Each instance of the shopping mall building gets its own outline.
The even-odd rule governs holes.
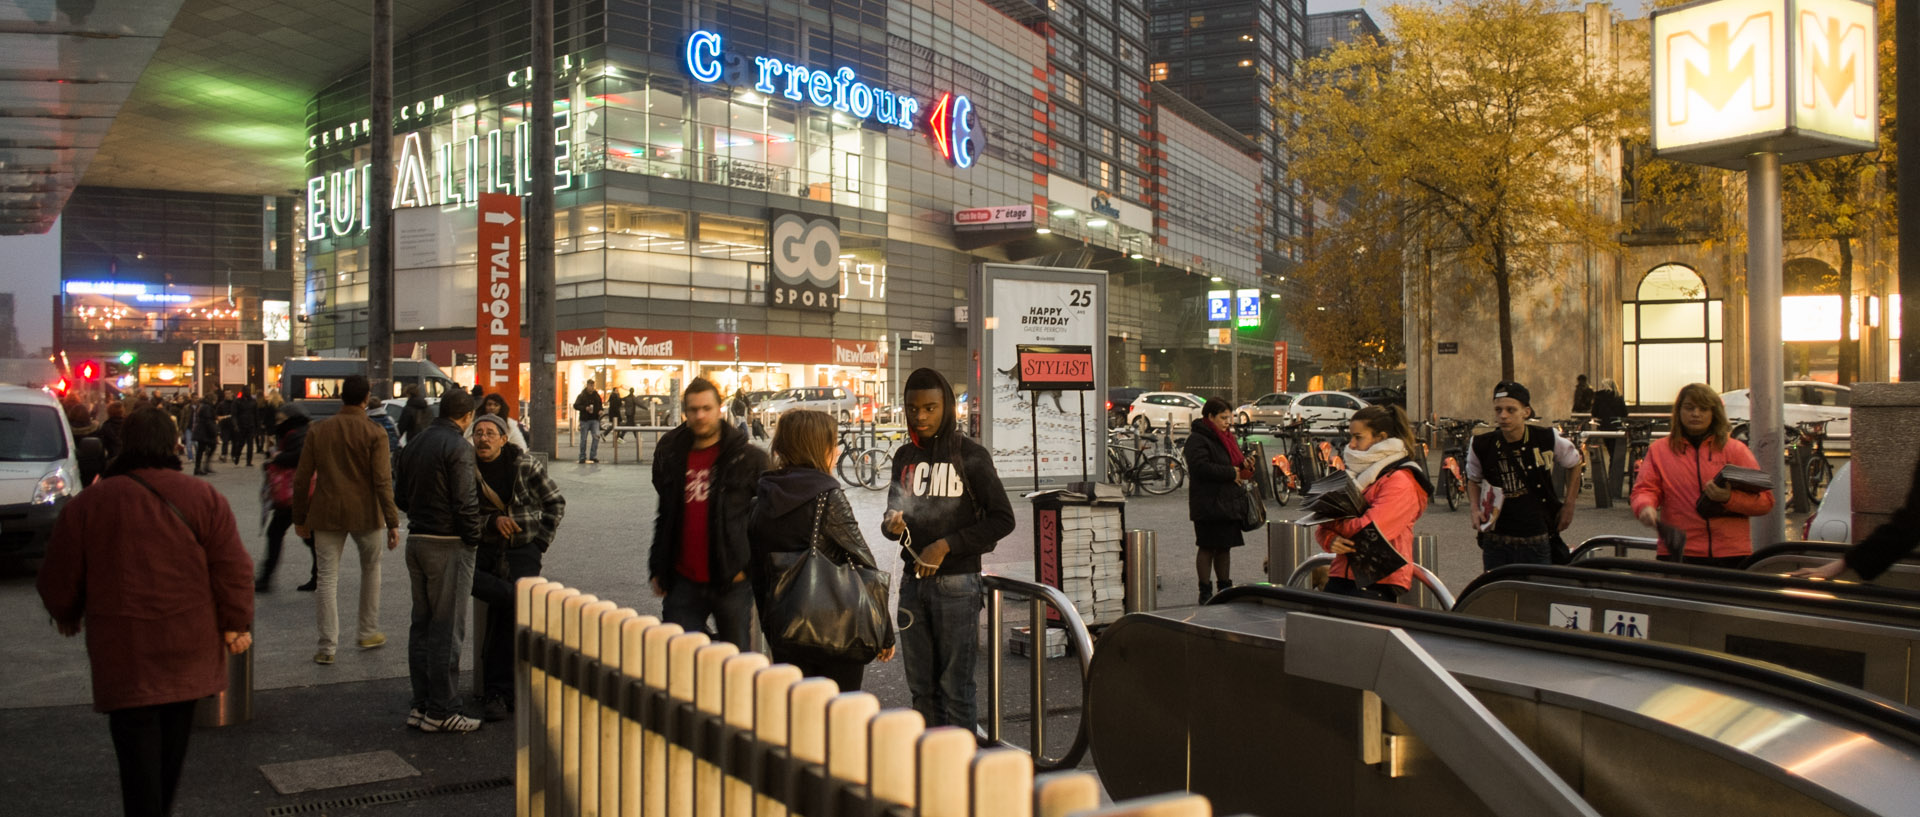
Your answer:
[[[1086,24],[1104,37],[1083,59],[1105,79],[1064,88],[1049,67],[1049,24],[977,0],[825,0],[804,6],[745,2],[560,4],[554,100],[531,98],[526,7],[511,1],[474,3],[395,45],[396,355],[420,354],[469,382],[475,342],[475,203],[481,192],[527,193],[530,139],[555,142],[557,354],[562,394],[573,394],[589,379],[660,395],[698,374],[728,390],[836,385],[886,401],[893,370],[935,365],[964,383],[970,276],[976,262],[1007,261],[1106,269],[1111,275],[1108,357],[1115,385],[1226,384],[1235,366],[1251,382],[1256,361],[1270,369],[1277,313],[1214,345],[1204,301],[1211,290],[1260,289],[1259,165],[1249,141],[1174,94],[1128,77],[1141,70],[1145,15],[1137,0],[1094,3],[1116,25]],[[367,342],[367,218],[371,128],[365,70],[329,86],[308,106],[308,181],[300,205],[304,268],[295,267],[295,347],[327,355],[358,355]],[[557,128],[550,134],[530,133],[529,105],[553,105]],[[921,342],[896,362],[888,354],[900,338]]]

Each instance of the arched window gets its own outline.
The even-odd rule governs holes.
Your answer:
[[[1622,335],[1625,345],[1623,396],[1631,403],[1667,403],[1688,383],[1703,382],[1721,389],[1723,343],[1722,300],[1709,298],[1706,284],[1694,270],[1681,264],[1663,264],[1646,273],[1636,290],[1634,300],[1623,303]]]

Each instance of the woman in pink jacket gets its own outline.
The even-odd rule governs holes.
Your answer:
[[[1369,509],[1360,517],[1324,523],[1315,533],[1322,550],[1336,554],[1325,590],[1329,592],[1393,602],[1410,588],[1412,569],[1406,566],[1364,587],[1357,584],[1348,563],[1355,537],[1372,524],[1410,566],[1413,562],[1414,523],[1428,506],[1433,487],[1411,453],[1418,450],[1407,415],[1395,405],[1374,405],[1354,413],[1349,424],[1349,442],[1343,454],[1346,468],[1362,491]]]
[[[1684,553],[1675,555],[1664,540],[1659,546],[1658,559],[1736,568],[1752,553],[1749,517],[1765,515],[1774,505],[1773,493],[1736,490],[1719,478],[1721,470],[1729,465],[1758,469],[1756,459],[1742,442],[1729,438],[1730,425],[1721,397],[1708,385],[1697,383],[1683,387],[1675,400],[1668,438],[1651,444],[1631,493],[1631,506],[1641,522],[1649,527],[1670,526],[1685,534]]]

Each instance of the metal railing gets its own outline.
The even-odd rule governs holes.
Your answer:
[[[1637,537],[1613,535],[1602,535],[1587,539],[1571,552],[1569,564],[1574,564],[1587,559],[1608,556],[1619,558],[1628,558],[1640,552],[1650,556],[1657,550],[1658,540],[1651,537]]]
[[[1065,817],[1069,814],[1209,816],[1206,798],[1188,794],[1172,804],[1168,795],[1101,808],[1101,786],[1093,774],[1067,771],[1035,777],[1036,761],[1020,750],[979,748],[972,731],[955,727],[926,728],[922,716],[911,710],[881,710],[878,699],[868,692],[841,692],[831,679],[803,679],[799,669],[660,621],[542,578],[527,578],[516,584],[516,816],[680,814],[735,816],[788,814],[911,817],[916,815]],[[994,583],[996,591],[1031,590],[1028,582]]]
[[[1410,562],[1408,566],[1414,579],[1421,583],[1432,596],[1433,602],[1439,610],[1451,610],[1455,602],[1455,597],[1438,577],[1426,568],[1416,563]],[[1298,564],[1285,583],[1286,587],[1305,589],[1307,584],[1302,580],[1309,576],[1314,569],[1323,565],[1330,565],[1335,557],[1329,553],[1318,553]]]
[[[1030,630],[1031,754],[1035,768],[1042,771],[1070,769],[1076,766],[1086,751],[1087,739],[1084,717],[1077,726],[1075,737],[1066,754],[1058,758],[1046,758],[1045,753],[1046,630],[1049,625],[1048,608],[1056,611],[1080,663],[1082,696],[1084,702],[1086,677],[1091,667],[1093,648],[1091,636],[1076,608],[1060,590],[1046,585],[990,574],[983,574],[983,587],[988,596],[987,604],[991,647],[989,651],[989,717],[986,734],[989,740],[1003,746],[1013,746],[1003,739],[1004,653],[1002,639],[1006,634],[1004,596],[1010,593],[1030,600]]]

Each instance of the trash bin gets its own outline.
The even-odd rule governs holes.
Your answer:
[[[250,723],[252,714],[251,703],[253,688],[253,653],[251,647],[241,653],[227,655],[227,688],[222,692],[199,701],[196,706],[195,727],[221,727]]]

